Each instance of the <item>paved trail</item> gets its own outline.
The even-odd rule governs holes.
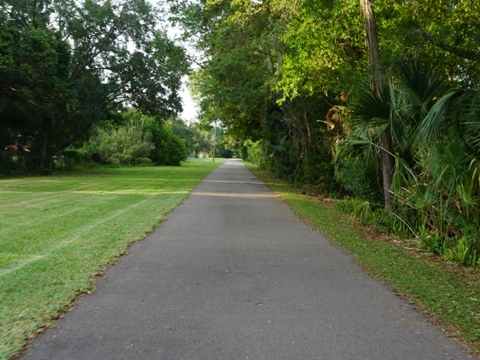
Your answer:
[[[253,359],[329,359],[468,359],[462,348],[428,323],[426,319],[379,282],[370,278],[341,250],[329,244],[324,237],[297,220],[289,209],[239,162],[229,161],[210,174],[196,189],[188,199],[168,216],[168,220],[146,239],[130,248],[129,254],[110,270],[92,295],[82,298],[77,307],[37,340],[22,359],[83,359],[87,360],[124,359]]]

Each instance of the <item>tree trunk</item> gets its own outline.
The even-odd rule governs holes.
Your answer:
[[[42,123],[40,127],[40,132],[37,138],[38,147],[36,148],[35,161],[36,172],[43,175],[49,173],[51,169],[51,162],[52,156],[50,153],[50,146],[52,134],[52,119],[43,119]]]
[[[368,52],[369,63],[372,71],[372,90],[377,96],[381,96],[381,92],[384,91],[385,85],[385,79],[380,67],[380,57],[377,31],[374,12],[371,0],[360,0],[360,4],[364,18],[365,29]],[[393,195],[391,191],[392,174],[394,165],[394,160],[391,154],[392,152],[392,144],[390,135],[387,131],[381,134],[381,160],[383,184],[384,202],[387,209],[391,208],[393,200]]]

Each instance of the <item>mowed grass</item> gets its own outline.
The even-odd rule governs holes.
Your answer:
[[[334,203],[315,197],[304,195],[282,181],[270,177],[267,173],[257,170],[255,166],[247,164],[251,170],[285,201],[298,216],[317,230],[327,235],[331,242],[347,250],[366,271],[370,275],[389,284],[395,292],[405,298],[414,306],[429,316],[431,322],[459,341],[470,345],[471,352],[480,354],[480,270],[462,267],[454,264],[447,264],[435,257],[412,249],[405,243],[352,224],[349,217],[334,208]]]
[[[47,326],[65,310],[79,294],[91,291],[94,276],[102,273],[106,265],[113,263],[125,250],[127,245],[142,238],[157,226],[169,211],[184,200],[196,184],[223,161],[220,159],[214,163],[209,159],[191,159],[180,167],[143,167],[99,169],[56,176],[0,180],[0,359],[7,359],[21,351],[30,338]]]

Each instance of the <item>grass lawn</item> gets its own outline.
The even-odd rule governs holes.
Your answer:
[[[461,342],[469,344],[474,353],[480,354],[480,270],[462,267],[452,264],[447,264],[435,257],[419,251],[413,250],[404,242],[374,232],[366,228],[355,227],[346,215],[335,210],[333,202],[310,196],[303,195],[285,183],[273,178],[251,165],[247,164],[251,170],[285,201],[298,216],[319,231],[327,235],[331,242],[347,250],[366,271],[370,275],[389,284],[395,292],[404,297],[418,309],[427,314],[433,323],[446,332],[448,336],[454,337]]]
[[[115,262],[119,255],[124,253],[127,245],[144,237],[164,219],[165,214],[183,201],[198,182],[224,161],[220,159],[214,163],[209,159],[191,159],[180,167],[140,167],[101,169],[44,177],[35,177],[0,180],[0,359],[7,359],[20,351],[31,337],[49,325],[49,321],[58,317],[62,310],[67,309],[78,295],[91,290],[94,276],[102,273],[106,265]]]

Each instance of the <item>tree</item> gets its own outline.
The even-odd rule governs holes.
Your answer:
[[[190,150],[195,153],[196,157],[203,153],[210,153],[212,149],[212,143],[209,136],[209,132],[205,130],[202,126],[194,125],[189,127],[192,134],[191,138],[187,145]]]
[[[375,5],[383,36],[383,58],[388,63],[417,58],[421,58],[423,62],[428,64],[439,72],[447,74],[451,81],[461,81],[463,86],[478,86],[480,52],[479,54],[480,36],[478,29],[478,14],[480,10],[480,3],[476,1],[458,1],[440,0],[433,3],[426,1],[415,0],[406,2],[400,1],[376,0]]]
[[[125,124],[119,125],[108,124],[107,126],[97,126],[92,129],[88,142],[84,145],[87,155],[105,164],[122,165],[131,165],[141,163],[150,162],[149,155],[156,148],[153,144],[145,139],[142,127],[142,124],[131,121],[127,121]]]
[[[464,245],[478,237],[476,215],[479,166],[478,103],[480,33],[478,29],[479,1],[436,1],[368,0],[297,1],[203,0],[190,5],[181,0],[172,0],[176,18],[186,28],[186,35],[192,37],[204,57],[193,77],[193,85],[206,125],[220,119],[235,142],[242,145],[242,156],[249,156],[277,175],[296,182],[335,187],[332,153],[338,154],[339,144],[349,144],[335,160],[340,180],[352,191],[377,200],[383,196],[383,205],[388,211],[381,217],[394,219],[395,226],[407,228],[416,233],[438,232],[447,237],[459,236],[458,254],[468,248],[473,260],[480,250]],[[447,93],[448,86],[456,89]]]
[[[320,147],[322,142],[315,142],[314,137],[318,132],[324,135],[323,129],[318,129],[316,110],[320,107],[326,112],[329,106],[310,94],[284,99],[277,85],[282,73],[282,63],[286,52],[283,38],[286,20],[282,18],[281,11],[268,3],[261,4],[248,1],[219,1],[215,2],[202,2],[195,8],[197,17],[202,19],[201,25],[210,28],[198,43],[198,47],[208,56],[202,66],[192,77],[193,88],[201,106],[201,117],[206,125],[220,118],[226,128],[227,134],[235,137],[238,141],[268,139],[265,143],[268,161],[272,169],[276,167],[283,176],[306,179],[320,176],[314,172],[325,160],[330,162],[328,151],[318,153],[313,148]],[[188,27],[192,25],[191,12],[187,12],[183,21]]]
[[[381,98],[382,92],[386,91],[384,76],[381,70],[379,46],[376,22],[372,4],[370,0],[360,0],[360,4],[364,18],[369,62],[372,73],[372,89],[376,97]],[[391,191],[392,176],[394,165],[392,150],[392,141],[389,131],[389,127],[385,127],[380,136],[383,191],[385,206],[388,210],[392,207],[393,195]]]
[[[151,6],[146,0],[130,0],[119,2],[89,0],[80,4],[73,0],[63,1],[49,0],[30,2],[14,0],[5,0],[0,7],[5,16],[1,18],[2,31],[0,87],[0,105],[13,102],[22,112],[22,121],[8,120],[9,110],[4,106],[0,108],[3,128],[10,134],[9,142],[15,142],[18,137],[31,144],[37,172],[49,167],[52,156],[87,134],[92,125],[104,120],[127,104],[133,105],[148,114],[166,116],[182,109],[178,93],[181,86],[181,77],[189,70],[184,51],[167,38],[165,33],[157,30],[155,16]],[[25,90],[17,92],[17,84]]]
[[[467,83],[475,82],[475,54],[478,49],[478,35],[475,29],[476,4],[470,8],[467,1],[454,3],[442,0],[432,9],[431,3],[419,1],[396,1],[376,0],[374,15],[372,1],[362,0],[323,1],[293,1],[271,0],[262,2],[221,0],[207,0],[188,5],[180,0],[168,2],[174,5],[176,18],[185,26],[187,35],[198,34],[196,43],[205,56],[193,78],[193,88],[202,107],[201,115],[207,124],[219,118],[225,125],[228,133],[242,143],[249,139],[260,146],[271,169],[294,181],[322,182],[333,172],[331,148],[352,130],[349,121],[349,110],[361,100],[367,84],[374,82],[375,101],[388,109],[396,108],[388,103],[394,100],[384,78],[389,78],[397,92],[402,65],[424,62],[456,81]],[[393,199],[391,188],[396,173],[395,134],[397,125],[392,123],[396,117],[382,114],[381,122],[379,117],[370,119],[370,123],[378,127],[374,133],[382,139],[376,143],[383,170],[382,188],[386,207],[390,209]],[[318,120],[335,129],[329,132]],[[337,124],[328,120],[333,111]],[[426,16],[431,10],[432,16]]]
[[[150,155],[151,160],[157,165],[163,165],[180,166],[182,161],[186,160],[189,153],[185,144],[185,140],[177,136],[170,127],[165,124],[166,123],[153,117],[148,117],[144,119],[143,127],[145,134],[145,140],[153,143],[154,147]]]
[[[71,63],[70,50],[68,44],[60,39],[59,34],[51,30],[41,29],[29,26],[21,31],[15,28],[4,28],[0,40],[6,48],[10,48],[11,62],[2,67],[0,75],[1,88],[0,99],[1,126],[10,137],[3,140],[9,142],[5,145],[17,143],[20,145],[32,145],[32,165],[35,165],[37,171],[41,171],[46,164],[47,159],[53,155],[51,152],[53,144],[57,146],[65,141],[61,133],[55,129],[62,129],[68,123],[68,108],[75,104],[75,93],[69,85],[69,71]]]

